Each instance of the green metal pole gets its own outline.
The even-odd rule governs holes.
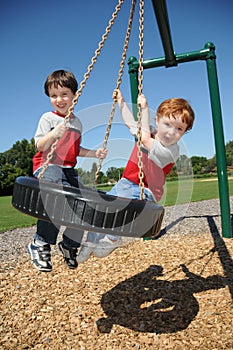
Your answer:
[[[215,47],[213,43],[207,43],[206,46],[208,46],[210,50],[209,57],[206,59],[208,76],[210,97],[211,103],[214,132],[216,152],[217,167],[219,184],[219,192],[221,212],[222,229],[222,233],[223,237],[228,238],[232,237],[230,214],[229,192],[226,165],[226,159],[224,137],[222,119],[220,98],[216,64]]]
[[[206,45],[204,49],[203,49],[185,53],[177,54],[176,55],[176,60],[177,64],[194,61],[201,60],[205,60],[209,56],[210,50]],[[146,69],[154,68],[164,66],[166,66],[166,58],[164,57],[158,57],[160,58],[155,58],[143,61],[143,68]],[[137,71],[138,67],[138,62],[136,58],[134,56],[134,60],[130,61],[132,70],[136,69]]]
[[[129,69],[130,82],[131,92],[132,107],[134,119],[137,121],[138,119],[137,100],[138,95],[139,91],[138,90],[138,66],[139,68],[138,60],[133,56],[131,56],[128,61]],[[143,238],[144,242],[145,240],[149,240],[152,238],[146,237],[148,238]]]
[[[132,107],[134,119],[137,121],[137,113],[138,115],[137,106],[138,88],[138,62],[136,58],[132,56],[131,56],[128,61],[129,69],[130,82],[131,92]]]
[[[174,53],[172,41],[170,28],[168,15],[167,10],[166,1],[164,0],[152,0],[152,2],[159,29],[160,34],[166,59],[165,66],[168,67],[176,66],[177,65],[176,61],[176,57]]]

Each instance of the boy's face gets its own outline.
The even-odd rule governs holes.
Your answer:
[[[187,129],[188,125],[184,122],[182,121],[181,117],[177,117],[175,118],[171,116],[171,118],[163,116],[165,117],[156,118],[157,132],[156,136],[164,146],[169,146],[178,142],[183,135]]]
[[[69,88],[58,85],[59,86],[55,88],[53,85],[49,90],[49,94],[51,103],[56,112],[57,112],[62,115],[66,115],[68,112],[69,107],[73,104],[72,103],[74,97],[74,93]]]

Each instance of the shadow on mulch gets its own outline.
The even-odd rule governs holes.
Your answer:
[[[214,244],[214,248],[218,253],[219,258],[222,265],[223,270],[227,280],[227,282],[232,299],[233,299],[233,262],[231,257],[228,251],[223,239],[220,234],[216,225],[214,218],[220,216],[218,215],[202,215],[198,216],[183,216],[179,218],[170,224],[162,230],[161,231],[159,235],[154,238],[157,239],[164,235],[171,228],[176,225],[180,222],[185,219],[192,218],[206,218],[207,221],[210,229],[210,232],[212,236]],[[231,215],[231,227],[232,231],[231,234],[233,238],[233,215]]]
[[[128,328],[137,332],[147,332],[160,334],[165,333],[172,333],[186,329],[198,313],[199,309],[199,304],[193,293],[197,293],[208,290],[228,287],[233,300],[233,261],[222,238],[219,233],[212,216],[206,216],[214,242],[214,247],[198,260],[205,256],[210,255],[217,251],[224,273],[225,277],[218,275],[214,275],[204,278],[189,271],[188,267],[184,264],[179,266],[186,275],[185,279],[170,281],[158,278],[163,276],[163,267],[159,265],[152,265],[147,269],[132,277],[120,283],[102,296],[101,305],[107,317],[99,319],[97,323],[98,330],[102,333],[110,333],[113,325],[116,324]]]

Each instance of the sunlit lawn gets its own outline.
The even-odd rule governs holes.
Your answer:
[[[218,182],[217,179],[194,179],[193,181],[191,180],[171,181],[166,183],[164,197],[161,202],[165,206],[169,206],[171,205],[185,203],[190,201],[192,202],[212,199],[220,197],[219,196]],[[233,181],[232,177],[229,181],[229,193],[231,197],[233,194]]]

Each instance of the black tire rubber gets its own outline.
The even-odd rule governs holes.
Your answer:
[[[24,213],[45,221],[52,222],[57,225],[61,225],[76,229],[80,229],[89,231],[128,237],[153,237],[159,234],[164,214],[164,208],[156,203],[151,201],[138,200],[112,196],[107,194],[103,191],[99,191],[85,187],[80,189],[68,186],[62,186],[52,182],[38,179],[31,177],[18,177],[15,182],[12,199],[12,204],[15,208]]]

